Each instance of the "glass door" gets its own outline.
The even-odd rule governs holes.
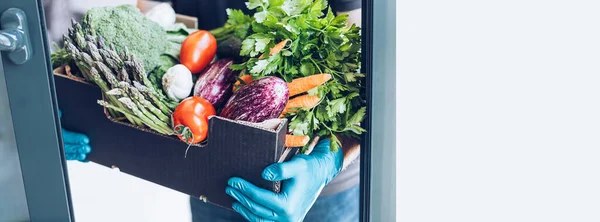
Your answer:
[[[0,93],[2,108],[0,113],[2,124],[0,155],[3,169],[0,173],[3,188],[11,186],[12,197],[0,200],[0,205],[12,210],[4,215],[0,214],[0,221],[72,221],[65,163],[60,138],[60,134],[53,79],[51,72],[44,18],[40,0],[21,0],[19,1],[0,1],[0,41],[1,57],[0,66],[1,86]]]
[[[182,157],[174,154],[164,155],[160,154],[180,146],[170,146],[153,147],[153,144],[129,145],[125,139],[120,140],[115,136],[111,136],[112,140],[93,140],[103,133],[107,135],[117,132],[109,129],[122,129],[126,127],[109,121],[96,103],[96,99],[85,99],[90,105],[81,106],[101,114],[97,121],[107,126],[104,128],[88,119],[78,118],[73,110],[69,111],[65,94],[59,90],[65,88],[63,82],[53,76],[49,42],[62,40],[62,32],[51,33],[46,31],[46,25],[50,31],[59,29],[44,20],[51,14],[62,10],[46,10],[48,15],[44,15],[42,0],[0,1],[1,24],[0,45],[2,51],[0,69],[0,123],[4,128],[0,128],[0,167],[11,170],[15,179],[12,183],[15,196],[10,200],[3,200],[0,195],[0,208],[6,202],[16,209],[13,213],[15,217],[6,220],[39,221],[74,221],[73,202],[81,216],[77,216],[79,221],[101,208],[105,212],[110,212],[106,216],[119,215],[114,209],[126,209],[131,216],[130,221],[147,221],[144,211],[150,211],[147,215],[159,221],[157,212],[149,209],[156,202],[162,202],[154,196],[144,199],[127,192],[126,186],[120,186],[114,184],[130,184],[144,182],[153,191],[160,189],[168,196],[177,201],[164,201],[164,205],[186,204],[187,208],[179,214],[191,213],[192,218],[177,219],[171,214],[162,213],[171,221],[198,220],[213,211],[219,210],[243,219],[239,214],[230,209],[226,209],[230,204],[220,208],[206,205],[202,195],[193,196],[188,194],[186,184],[171,183],[171,180],[163,180],[145,171],[128,170],[125,163],[136,163],[133,159],[123,158],[129,155],[141,163],[150,163],[154,160],[174,159],[173,163],[184,163]],[[391,123],[395,122],[393,108],[390,102],[395,100],[391,93],[394,77],[383,73],[391,73],[392,67],[383,68],[385,63],[393,63],[393,54],[384,42],[394,42],[395,38],[384,31],[377,35],[372,34],[377,30],[393,30],[393,22],[383,22],[391,12],[392,1],[378,3],[368,0],[364,0],[357,5],[353,4],[343,8],[341,4],[345,1],[337,1],[336,14],[350,13],[348,22],[363,24],[362,51],[352,48],[353,54],[361,54],[356,61],[349,62],[347,69],[363,64],[361,72],[366,76],[360,86],[353,86],[358,89],[367,88],[359,92],[370,102],[361,105],[367,107],[364,127],[367,133],[363,134],[359,133],[353,140],[337,141],[342,145],[349,144],[353,146],[342,146],[345,155],[335,156],[341,161],[330,163],[333,167],[327,174],[335,175],[324,189],[312,193],[318,196],[311,218],[334,217],[331,212],[317,210],[334,206],[343,201],[348,206],[344,214],[355,213],[353,218],[362,221],[387,221],[390,217],[382,211],[394,208],[390,203],[396,194],[389,192],[392,187],[387,185],[392,181],[382,182],[393,162],[389,154],[393,154],[394,138]],[[70,155],[65,156],[61,136],[61,127],[58,112],[57,98],[61,98],[62,121],[64,127],[79,132],[77,128],[89,123],[91,131],[86,132],[95,143],[86,163],[71,162],[69,167],[74,166],[71,171],[72,201],[67,169],[67,159],[72,159]],[[178,0],[173,2],[177,21],[183,23],[188,28],[193,27],[209,29],[209,19],[203,19],[201,10],[208,10],[207,6],[199,7],[199,0]],[[309,75],[315,75],[320,68],[337,67],[324,60],[318,62],[295,64]],[[354,110],[352,115],[348,114],[344,122],[351,122],[348,118],[361,122],[358,113],[360,101],[354,102],[348,95],[347,104],[339,107],[348,107]],[[353,68],[345,74],[333,77],[347,80],[346,86],[357,85],[355,78],[359,78],[361,73]],[[324,134],[324,137],[335,132],[350,136],[357,131],[362,132],[359,128],[360,124],[356,123]],[[114,168],[116,172],[122,171],[116,176],[112,174],[101,180],[99,174],[88,171],[92,169],[107,169]],[[77,202],[83,199],[93,200],[87,193],[105,197],[112,202],[103,206],[99,201]],[[311,50],[333,51],[343,57],[344,53],[339,51],[338,47],[327,48],[328,43],[320,43],[322,47]],[[78,12],[86,12],[84,5],[88,1],[74,1],[70,8],[76,8]],[[373,60],[372,55],[374,51],[385,52],[387,60]],[[115,189],[126,193],[120,196],[113,192],[106,192],[108,182],[115,185]],[[333,23],[343,18],[325,17],[325,12],[319,21]],[[94,187],[83,186],[81,181],[89,182],[92,175],[98,181]],[[351,33],[345,27],[341,26],[335,32],[348,32],[346,38],[354,38],[355,34]],[[84,13],[64,13],[79,21]],[[226,183],[218,186],[220,196],[225,196]],[[106,163],[115,159],[123,160],[123,164],[110,165]],[[154,164],[154,167],[164,168],[165,172],[172,169],[165,165]],[[163,173],[159,175],[169,178],[177,173]],[[167,208],[157,203],[155,207],[167,212]],[[227,11],[223,9],[219,17],[227,18]],[[328,151],[331,143],[322,143],[327,145],[319,148]],[[281,204],[272,208],[277,209],[294,204]],[[145,8],[141,5],[149,1],[138,1],[137,8]],[[139,155],[140,146],[149,155]],[[199,174],[188,174],[184,177],[201,177]],[[128,208],[119,206],[124,203],[133,203]],[[118,149],[120,153],[111,153],[109,148]],[[4,172],[0,170],[0,182],[2,182]],[[255,198],[262,203],[269,203],[261,198]],[[333,41],[341,41],[334,36],[330,36]],[[281,41],[280,37],[273,37],[273,41]],[[126,4],[136,4],[136,1],[130,0]],[[70,21],[66,21],[63,25],[70,26]],[[89,117],[91,112],[78,112],[83,113]],[[111,146],[112,141],[121,146]],[[190,160],[197,150],[192,150]],[[157,156],[155,159],[149,158],[150,154]],[[286,47],[286,52],[291,53],[290,47]],[[336,201],[325,202],[335,197]],[[311,37],[318,41],[322,37]],[[13,162],[3,160],[10,157]],[[139,186],[134,186],[137,191],[141,190]],[[2,217],[0,210],[0,221],[5,221]],[[307,58],[319,53],[311,53]],[[327,123],[338,127],[337,123]],[[365,11],[361,12],[360,3]],[[150,134],[138,134],[146,137]],[[152,148],[157,152],[148,152]],[[301,197],[310,203],[307,197]],[[378,147],[371,152],[371,147]],[[307,184],[312,180],[302,181]],[[82,187],[91,188],[83,191]],[[329,59],[336,60],[335,55]],[[58,91],[55,91],[55,80]],[[371,95],[387,95],[377,97]],[[46,5],[52,4],[45,0]],[[189,14],[185,9],[192,10]],[[373,39],[385,40],[379,42]],[[242,3],[240,8],[246,7]],[[329,105],[323,107],[325,111]],[[142,202],[149,203],[142,206]],[[321,184],[312,184],[316,187]],[[306,96],[311,95],[305,91]],[[294,37],[300,42],[299,37]],[[93,5],[99,7],[103,5]]]

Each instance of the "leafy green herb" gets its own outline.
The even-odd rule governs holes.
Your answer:
[[[54,43],[53,44],[55,51],[51,53],[50,57],[51,57],[52,64],[52,68],[54,69],[61,66],[65,64],[70,64],[73,60],[66,50],[65,49],[58,46],[58,44]]]
[[[223,27],[215,29],[210,31],[218,42],[224,41],[232,37],[235,37],[239,39],[243,39],[246,38],[250,30],[251,24],[254,18],[244,14],[241,10],[233,9],[227,9],[228,19],[226,23]]]
[[[347,15],[335,15],[328,6],[326,0],[249,0],[245,5],[255,12],[252,16],[243,14],[240,10],[228,10],[229,19],[226,25],[212,32],[222,39],[234,36],[242,40],[240,55],[244,57],[240,64],[231,65],[231,69],[250,73],[256,78],[273,75],[283,78],[287,81],[306,76],[323,73],[330,73],[334,79],[321,86],[308,92],[311,95],[318,95],[323,98],[317,106],[310,109],[301,109],[286,115],[290,120],[289,128],[294,135],[327,136],[331,137],[331,146],[334,151],[341,145],[335,134],[357,137],[365,131],[360,125],[366,113],[365,100],[359,96],[364,87],[364,75],[359,73],[361,56],[360,50],[361,46],[360,28],[355,25],[346,25]],[[284,40],[292,40],[281,52],[269,57],[271,47]],[[262,54],[262,59],[256,58]]]

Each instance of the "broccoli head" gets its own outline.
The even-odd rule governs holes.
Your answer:
[[[102,36],[107,44],[113,44],[118,52],[122,52],[125,48],[143,62],[145,70],[149,72],[160,65],[160,57],[169,47],[169,42],[167,38],[167,32],[158,24],[152,21],[142,14],[139,9],[132,5],[123,5],[115,7],[103,7],[93,8],[87,11],[83,19],[84,28],[88,28],[96,34]]]

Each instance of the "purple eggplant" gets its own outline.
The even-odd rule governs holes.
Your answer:
[[[195,84],[193,94],[194,96],[198,96],[203,98],[210,102],[216,109],[220,108],[232,94],[232,88],[237,79],[239,73],[230,69],[229,66],[233,64],[233,60],[229,59],[220,59],[209,65],[200,75]]]
[[[287,84],[284,80],[276,77],[269,76],[255,80],[239,89],[227,102],[220,115],[222,117],[234,120],[239,120],[251,122],[261,122],[269,119],[278,118],[287,104],[289,95]]]

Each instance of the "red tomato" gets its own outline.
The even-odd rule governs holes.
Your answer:
[[[212,104],[203,98],[194,96],[185,99],[177,106],[173,113],[173,120],[174,126],[179,138],[184,142],[193,144],[201,142],[207,138],[208,128],[208,117],[216,115],[216,112]]]
[[[213,59],[215,56],[217,48],[217,42],[214,36],[208,31],[203,30],[199,30],[191,34],[183,41],[180,52],[180,59],[181,63],[185,66],[194,74],[196,74],[203,70]]]

